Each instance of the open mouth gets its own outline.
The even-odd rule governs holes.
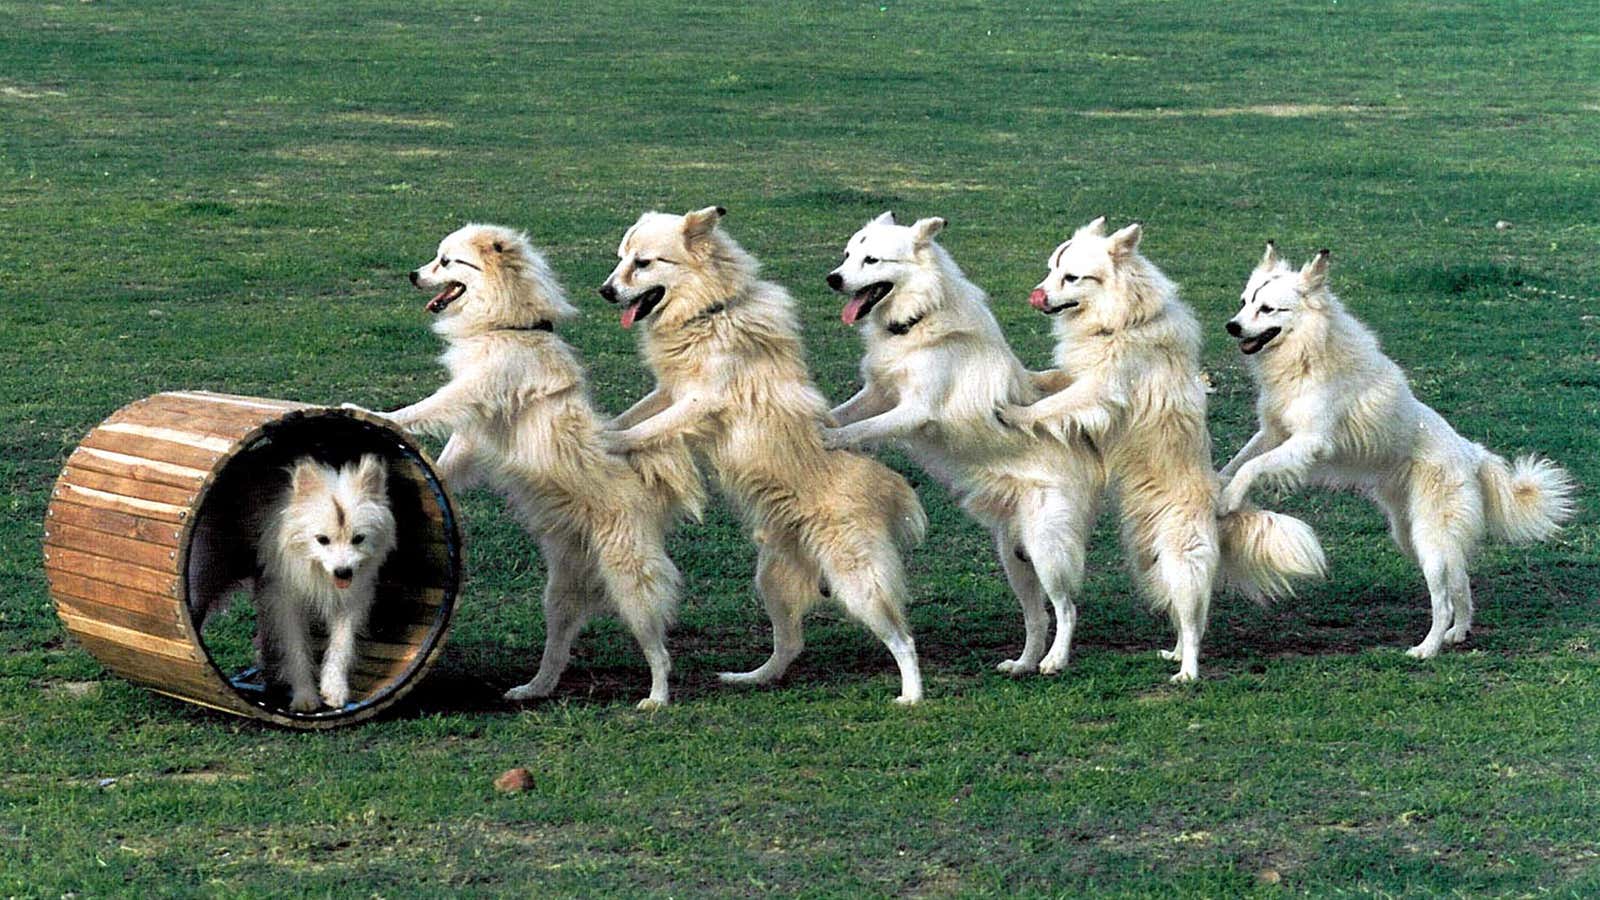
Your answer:
[[[631,328],[636,322],[648,317],[653,310],[661,303],[666,291],[665,286],[658,285],[637,296],[627,308],[622,313],[621,322],[623,329]]]
[[[1262,349],[1281,333],[1281,328],[1274,327],[1266,330],[1257,335],[1247,338],[1241,339],[1239,345],[1242,352],[1247,355],[1255,354]]]
[[[893,290],[894,283],[885,281],[869,285],[856,292],[842,310],[841,319],[846,324],[853,324],[870,313],[872,308]]]
[[[1054,315],[1068,309],[1078,306],[1080,301],[1073,300],[1052,306],[1049,302],[1047,293],[1041,289],[1036,289],[1030,294],[1029,301],[1034,308],[1048,315]]]
[[[461,297],[466,292],[466,285],[460,282],[451,281],[426,304],[426,309],[429,313],[436,314],[441,312]]]
[[[332,579],[335,587],[341,590],[348,589],[351,585],[353,581],[353,577],[340,577],[336,576]]]

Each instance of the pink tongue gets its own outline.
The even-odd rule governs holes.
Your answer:
[[[335,578],[334,581],[336,587],[340,589],[348,589],[352,583],[352,579],[344,578]]]
[[[1029,297],[1029,302],[1034,308],[1041,311],[1046,308],[1048,300],[1046,292],[1041,289],[1034,289]]]
[[[623,312],[621,318],[621,324],[624,329],[630,329],[634,323],[639,310],[639,304],[635,303],[627,307]]]
[[[841,314],[842,321],[846,324],[854,324],[860,316],[862,308],[866,302],[865,292],[854,296],[843,308]]]

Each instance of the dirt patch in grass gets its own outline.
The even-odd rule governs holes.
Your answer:
[[[1077,115],[1093,118],[1137,119],[1192,118],[1217,118],[1241,116],[1259,116],[1271,118],[1300,118],[1333,115],[1396,115],[1405,111],[1397,108],[1347,105],[1304,104],[1259,104],[1237,107],[1173,108],[1157,108],[1129,110],[1080,110]]]

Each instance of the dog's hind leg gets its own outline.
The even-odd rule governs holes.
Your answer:
[[[1199,679],[1198,664],[1201,644],[1207,624],[1210,600],[1219,559],[1217,539],[1212,521],[1212,533],[1195,535],[1193,540],[1177,546],[1169,546],[1160,553],[1151,574],[1158,590],[1163,591],[1169,616],[1179,634],[1173,654],[1180,670],[1168,680],[1174,683],[1183,683]],[[1162,657],[1172,658],[1162,651]]]
[[[552,693],[569,662],[571,647],[593,610],[595,593],[600,587],[588,561],[580,549],[553,538],[539,541],[546,564],[547,577],[543,600],[546,633],[543,652],[537,672],[530,681],[505,692],[504,699],[515,701],[544,697]]]
[[[1020,541],[1008,536],[1006,528],[996,528],[994,532],[996,548],[1010,586],[1022,608],[1025,630],[1025,645],[1019,657],[1002,661],[997,666],[998,671],[1015,675],[1037,671],[1039,659],[1043,656],[1049,635],[1049,619],[1044,605],[1043,590],[1035,571],[1033,563]]]
[[[669,702],[670,657],[665,642],[666,630],[675,613],[681,575],[666,554],[659,540],[652,541],[636,534],[636,540],[629,546],[612,549],[600,562],[600,576],[621,617],[639,644],[651,670],[651,689],[649,695],[637,705],[642,710],[658,709]]]
[[[819,562],[835,597],[850,615],[862,622],[886,645],[896,662],[901,678],[901,691],[895,702],[905,706],[917,703],[922,697],[922,682],[915,644],[904,615],[905,580],[901,559],[886,527],[874,533],[858,532],[833,545],[820,548]]]
[[[756,589],[763,602],[773,627],[773,652],[770,658],[756,669],[746,672],[721,672],[718,677],[725,683],[765,684],[779,679],[804,647],[802,619],[806,611],[820,598],[819,585],[820,572],[816,564],[807,558],[792,536],[784,536],[763,540],[759,543],[756,578]]]
[[[1454,543],[1449,535],[1426,533],[1423,528],[1414,528],[1413,538],[1430,595],[1431,626],[1423,641],[1407,650],[1407,655],[1419,659],[1435,657],[1447,639],[1456,642],[1464,640],[1470,627],[1471,600],[1465,553]],[[1452,628],[1452,618],[1465,607],[1464,621],[1457,623],[1458,628]],[[1448,637],[1453,630],[1456,636]]]
[[[1077,613],[1073,597],[1081,590],[1085,572],[1085,548],[1088,534],[1097,510],[1093,497],[1069,497],[1056,489],[1043,492],[1022,511],[1022,531],[1023,543],[1043,591],[1050,599],[1055,615],[1055,635],[1049,650],[1037,666],[1040,674],[1051,675],[1064,670],[1068,662]]]

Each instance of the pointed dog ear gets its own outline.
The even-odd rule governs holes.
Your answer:
[[[320,464],[308,457],[303,457],[296,462],[291,473],[291,493],[295,496],[301,496],[325,486],[325,481]]]
[[[1075,232],[1075,236],[1083,235],[1104,236],[1105,216],[1102,215],[1081,227]]]
[[[1257,269],[1267,269],[1275,267],[1278,263],[1280,258],[1274,241],[1270,240],[1266,242],[1265,252],[1257,265]]]
[[[930,217],[919,220],[912,225],[913,239],[915,246],[920,247],[927,245],[947,224],[945,219],[938,217]]]
[[[1142,227],[1140,223],[1135,222],[1112,234],[1109,238],[1109,253],[1116,259],[1124,259],[1132,255],[1137,248],[1142,236]]]
[[[360,459],[355,471],[354,480],[358,488],[362,493],[370,495],[382,495],[386,493],[387,479],[387,468],[382,458],[376,454],[365,454]]]
[[[887,210],[873,220],[871,224],[880,225],[892,225],[896,224],[894,215],[892,211]]]
[[[1329,250],[1323,249],[1311,260],[1305,264],[1299,274],[1302,290],[1307,293],[1317,292],[1323,289],[1326,284],[1329,265]]]
[[[688,213],[684,216],[683,231],[686,242],[691,245],[704,238],[712,232],[726,213],[726,208],[719,206],[712,206]]]

